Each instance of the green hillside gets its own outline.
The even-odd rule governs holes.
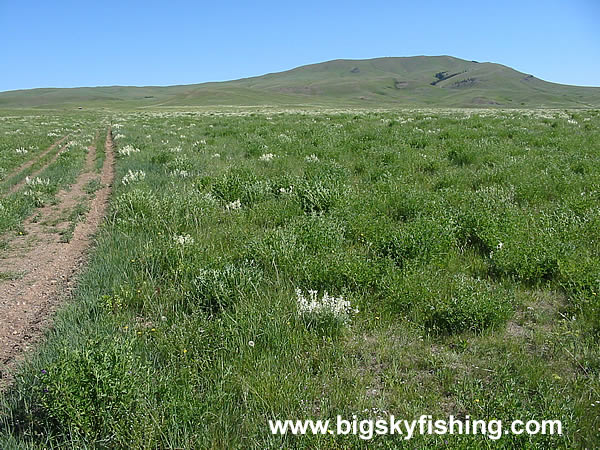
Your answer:
[[[468,61],[447,56],[417,56],[380,58],[364,60],[338,60],[298,67],[288,71],[232,81],[163,87],[105,87],[58,89],[38,89],[4,92],[0,93],[0,108],[75,106],[120,106],[125,107],[239,105],[291,105],[356,106],[383,107],[404,105],[413,106],[474,107],[482,106],[513,107],[600,107],[600,88],[571,86],[547,82],[499,64]]]

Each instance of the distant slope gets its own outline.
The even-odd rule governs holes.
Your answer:
[[[468,107],[486,106],[509,107],[600,107],[600,88],[563,85],[547,82],[499,64],[468,61],[448,56],[417,56],[380,58],[364,60],[336,60],[299,67],[288,71],[232,81],[168,87],[104,87],[61,89],[40,89],[0,92],[0,108],[39,107],[106,106],[139,107],[160,106],[259,105],[296,105],[301,104],[331,106],[423,106]]]

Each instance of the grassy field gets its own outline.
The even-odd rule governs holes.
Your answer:
[[[5,448],[280,448],[445,447],[456,448],[567,448],[600,446],[600,299],[600,111],[503,111],[270,111],[232,110],[223,113],[190,111],[115,113],[110,119],[118,157],[117,172],[109,216],[97,237],[97,246],[69,304],[59,314],[44,346],[19,368],[14,385],[0,397],[0,447]],[[412,420],[422,415],[492,420],[561,419],[563,435],[504,435],[496,442],[482,435],[417,435],[407,442],[400,436],[376,436],[369,442],[355,436],[270,434],[268,419],[386,418],[391,415]],[[53,115],[54,123],[76,124],[76,115]],[[104,119],[99,115],[89,121],[97,129]]]

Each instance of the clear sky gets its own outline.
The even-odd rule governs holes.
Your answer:
[[[497,62],[549,81],[571,84],[600,86],[600,0],[586,0],[406,1],[353,0],[339,1],[182,1],[178,0],[148,1],[54,1],[0,0],[0,91],[25,88],[112,85],[170,85],[234,79],[290,69],[300,65],[341,58],[359,59],[386,56],[449,55],[471,60]]]

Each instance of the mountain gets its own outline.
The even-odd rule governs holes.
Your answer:
[[[577,108],[600,107],[600,88],[571,86],[547,82],[500,64],[464,60],[448,56],[417,56],[413,57],[390,57],[361,60],[336,60],[303,66],[291,70],[232,81],[161,87],[132,87],[122,86],[79,88],[49,88],[0,92],[0,108],[55,107],[159,107],[230,105],[292,105],[388,107],[399,106],[460,107],[518,107]]]

